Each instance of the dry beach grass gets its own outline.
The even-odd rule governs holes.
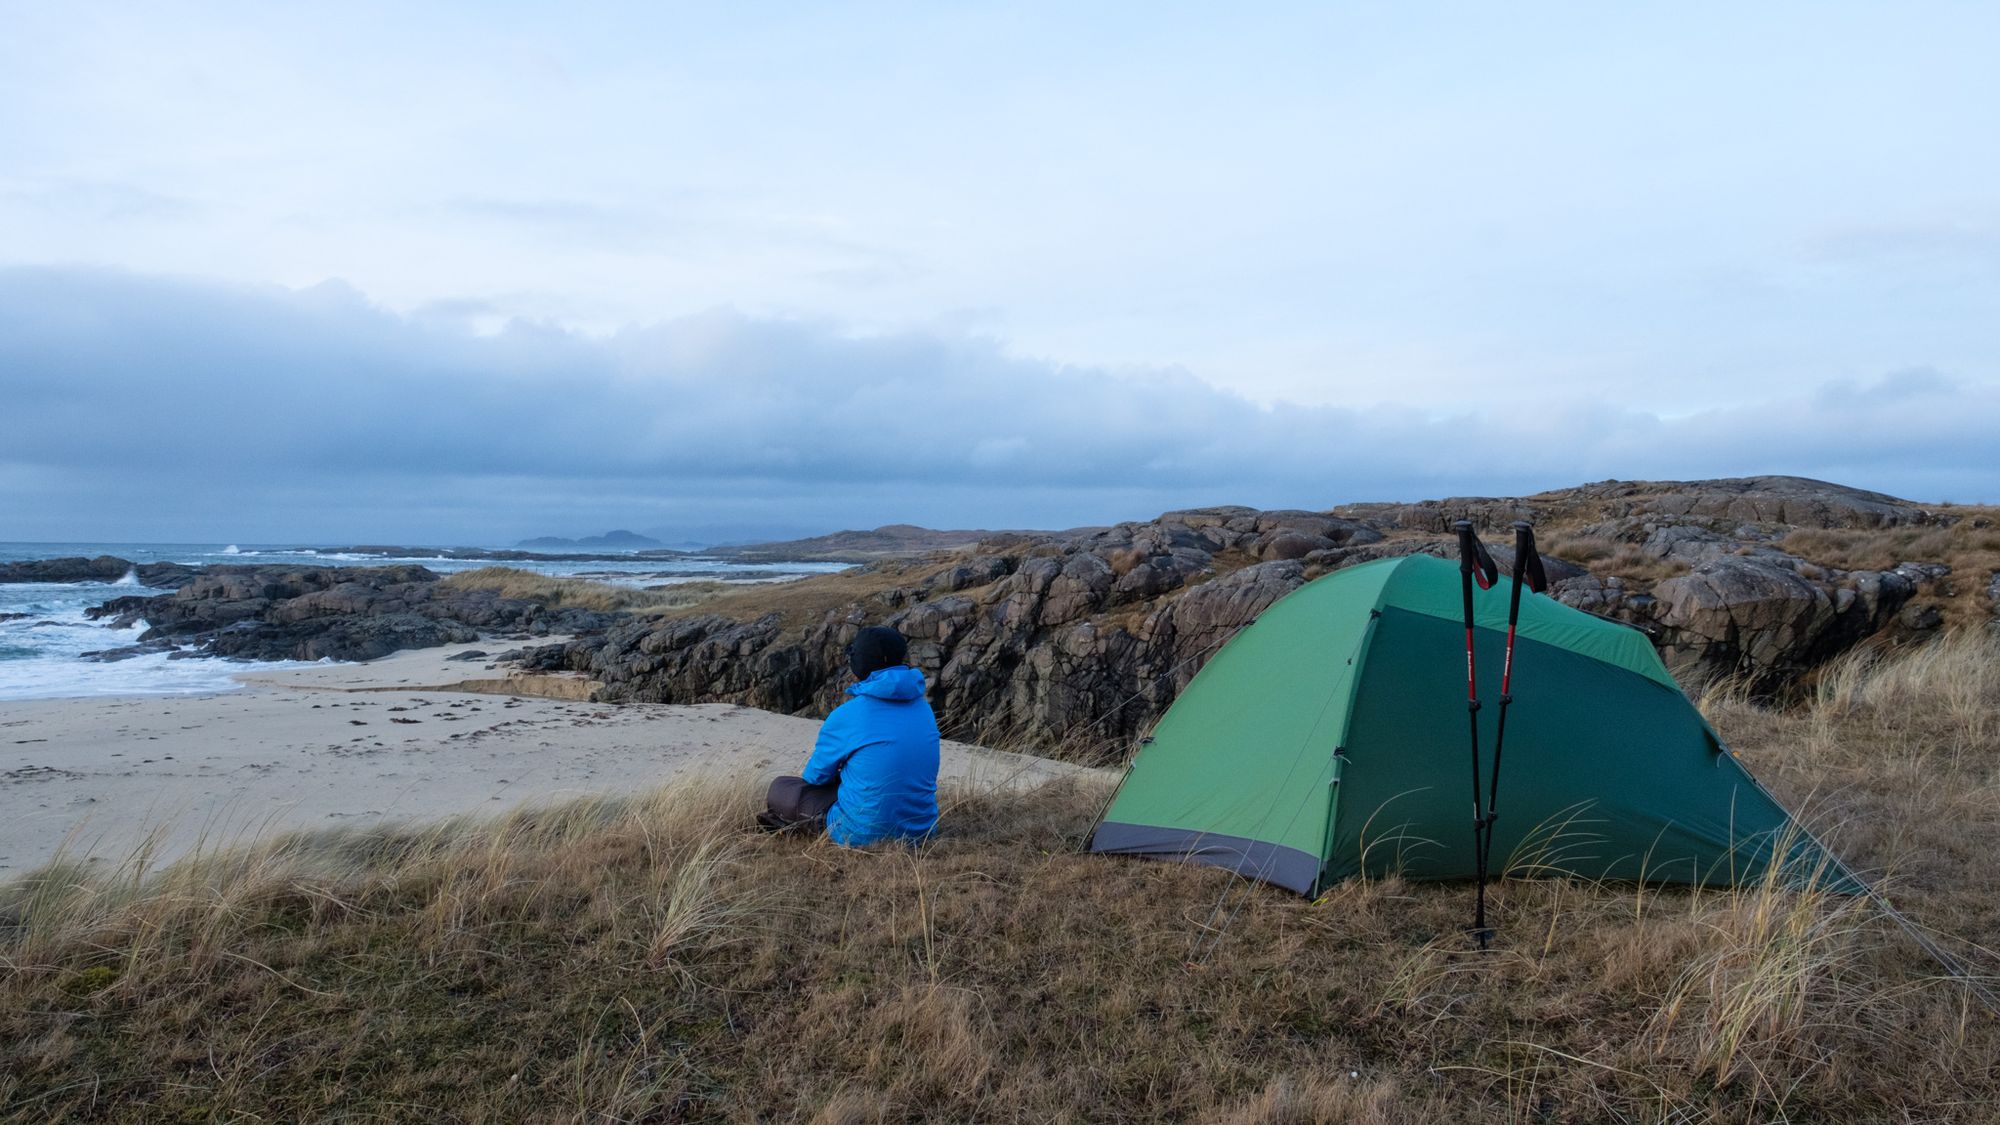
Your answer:
[[[147,878],[55,865],[0,894],[0,1113],[10,1119],[616,1121],[1214,1120],[1235,1122],[1988,1120],[2000,1115],[2000,1025],[1866,900],[1764,884],[1729,893],[1515,880],[1495,889],[1498,948],[1471,953],[1463,934],[1469,887],[1351,881],[1314,903],[1213,870],[1088,856],[1077,849],[1105,795],[1101,781],[1061,781],[1027,793],[955,792],[940,837],[918,849],[849,850],[744,831],[752,789],[720,781],[439,824],[423,832],[315,834],[187,861]],[[1904,656],[1855,656],[1822,678],[1811,703],[1781,712],[1717,687],[1703,705],[1758,773],[1861,868],[1878,873],[1901,910],[1989,977],[2000,956],[1976,947],[2000,920],[2000,648],[1989,634],[1964,633]]]
[[[1647,586],[1664,579],[1688,573],[1691,568],[1684,560],[1660,558],[1649,554],[1638,544],[1614,542],[1600,537],[1564,533],[1559,531],[1546,536],[1540,547],[1544,554],[1578,564],[1595,573],[1605,576],[1615,576]]]
[[[1969,629],[1992,619],[1993,607],[1984,584],[2000,573],[2000,508],[1964,506],[1951,509],[1959,518],[1949,526],[1921,526],[1884,529],[1803,529],[1791,532],[1778,544],[1781,548],[1820,565],[1846,569],[1888,569],[1906,561],[1942,563],[1951,567],[1952,577],[1938,598],[1946,624]]]

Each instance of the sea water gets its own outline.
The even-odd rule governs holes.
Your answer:
[[[154,653],[111,661],[92,660],[86,654],[132,645],[145,630],[143,624],[123,630],[110,628],[110,619],[91,621],[84,611],[117,597],[166,593],[141,586],[135,571],[116,581],[0,584],[0,700],[215,693],[240,687],[233,677],[248,670],[271,670],[298,665]],[[0,562],[109,555],[138,563],[175,562],[193,565],[236,563],[338,566],[421,565],[441,574],[499,565],[557,577],[580,577],[639,588],[688,581],[771,582],[846,569],[843,564],[788,562],[746,564],[706,558],[611,558],[588,561],[541,559],[452,559],[416,552],[407,557],[383,557],[292,545],[54,543],[0,543]]]

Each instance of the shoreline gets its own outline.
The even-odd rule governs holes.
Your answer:
[[[423,820],[657,785],[693,774],[774,776],[799,769],[810,750],[820,722],[731,704],[613,704],[466,688],[505,688],[507,679],[477,674],[494,666],[450,657],[499,643],[483,641],[396,653],[374,661],[241,673],[242,689],[223,693],[0,701],[0,881],[24,874],[58,856],[116,864],[149,848],[152,863],[287,831]],[[1011,786],[1090,770],[1066,763],[946,741],[939,778]]]

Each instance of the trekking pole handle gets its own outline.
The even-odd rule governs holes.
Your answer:
[[[1547,575],[1536,545],[1532,524],[1526,521],[1515,521],[1512,525],[1515,535],[1515,555],[1513,575],[1516,584],[1520,583],[1525,572],[1529,588],[1535,592],[1546,592],[1548,585]]]
[[[1473,575],[1481,589],[1489,589],[1499,576],[1498,568],[1476,535],[1471,520],[1457,520],[1453,525],[1459,544],[1461,573]]]

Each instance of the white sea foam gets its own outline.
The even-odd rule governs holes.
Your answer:
[[[169,653],[152,653],[113,662],[96,662],[50,655],[29,659],[0,662],[0,700],[50,699],[113,696],[209,694],[238,690],[243,686],[232,677],[241,673],[293,666],[288,662],[251,664],[214,658],[174,659]]]
[[[85,616],[86,608],[141,587],[133,575],[116,583],[46,583],[0,586],[0,609],[25,616],[0,622],[0,700],[225,692],[239,688],[233,675],[269,665],[205,657],[177,658],[167,652],[148,653],[111,661],[88,659],[85,654],[131,646],[147,628],[144,622],[123,630]]]

